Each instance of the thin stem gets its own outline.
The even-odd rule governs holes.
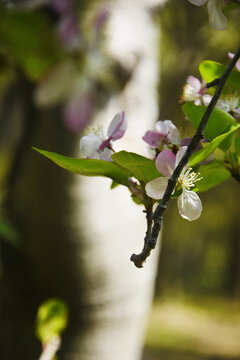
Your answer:
[[[145,212],[146,212],[147,225],[147,229],[146,234],[144,240],[144,245],[143,249],[141,253],[149,253],[149,256],[152,249],[151,245],[148,240],[150,235],[151,235],[152,225],[153,221],[152,217],[153,211],[153,207],[152,203],[146,208]],[[130,260],[134,262],[135,266],[140,268],[143,267],[143,259],[141,259],[141,256],[134,254],[133,253],[130,259]]]
[[[145,239],[145,244],[143,249],[141,253],[137,255],[135,254],[132,255],[131,259],[137,267],[142,267],[147,258],[150,254],[151,250],[155,248],[161,227],[164,213],[173,191],[176,185],[179,176],[182,170],[187,163],[191,155],[195,149],[199,142],[203,137],[203,133],[204,129],[213,110],[220,96],[224,86],[228,78],[236,63],[240,56],[240,47],[229,64],[226,70],[221,77],[217,79],[218,86],[211,101],[208,106],[205,112],[197,130],[188,147],[184,155],[171,176],[168,181],[168,184],[163,197],[161,201],[157,207],[153,215],[153,220],[154,224],[152,228],[151,233]]]
[[[221,78],[217,78],[215,79],[211,82],[206,84],[206,87],[207,89],[212,87],[217,86],[220,84]]]

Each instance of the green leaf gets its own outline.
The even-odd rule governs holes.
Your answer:
[[[135,153],[131,152],[124,151],[120,151],[120,152],[113,154],[112,157],[115,162],[126,169],[130,171],[132,176],[133,176],[140,181],[147,183],[152,180],[156,178],[161,176],[161,175],[156,168],[155,163],[154,161],[150,159]]]
[[[239,128],[240,128],[240,124],[235,124],[237,125],[232,125],[229,131],[215,138],[208,144],[202,149],[192,155],[190,159],[190,166],[194,166],[198,164],[208,157],[228,136],[233,133]]]
[[[102,176],[110,178],[114,181],[120,184],[127,186],[128,184],[128,177],[131,175],[130,172],[115,163],[102,160],[90,159],[77,159],[69,157],[52,152],[41,150],[34,147],[32,148],[49,159],[59,166],[74,173],[75,173],[87,176]]]
[[[114,181],[112,181],[110,188],[111,190],[117,188],[115,187],[119,186],[119,183],[118,183]]]
[[[41,305],[38,310],[36,322],[36,334],[40,341],[44,344],[48,343],[53,338],[61,335],[62,331],[66,328],[68,319],[68,309],[66,304],[61,299],[53,298],[48,300]]]
[[[204,131],[204,135],[207,140],[211,141],[218,136],[229,131],[230,126],[236,124],[236,120],[232,116],[226,112],[220,109],[215,107],[212,112]],[[188,118],[195,128],[197,128],[201,121],[206,110],[206,106],[198,106],[194,104],[189,102],[190,103],[185,103],[182,107],[184,113]]]
[[[206,60],[201,63],[199,67],[199,71],[203,79],[208,83],[221,76],[226,70],[226,66],[223,65],[219,63],[212,61]],[[240,74],[237,70],[233,70],[228,78],[224,87],[223,92],[228,92],[230,87],[232,91],[239,91],[240,85]]]
[[[200,192],[202,192],[211,189],[211,188],[216,186],[225,181],[232,176],[229,170],[227,170],[225,166],[221,163],[217,161],[214,161],[210,163],[209,164],[200,166],[199,170],[197,171],[199,172],[202,179],[197,182],[196,185]]]

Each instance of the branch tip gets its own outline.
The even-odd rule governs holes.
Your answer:
[[[140,255],[142,254],[136,255],[138,254],[132,254],[131,259],[130,257],[130,261],[132,261],[137,268],[143,268],[143,264],[144,260],[143,262]]]

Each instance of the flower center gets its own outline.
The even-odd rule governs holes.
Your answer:
[[[231,97],[233,98],[229,98],[228,102],[229,101],[230,112],[231,111],[235,111],[237,108],[239,104],[239,98],[237,97]]]
[[[229,92],[227,96],[225,97],[225,101],[226,101],[229,107],[229,110],[227,111],[231,111],[235,112],[238,107],[240,103],[240,100],[239,93],[236,92],[234,93]]]
[[[88,134],[92,133],[97,136],[103,141],[104,141],[106,137],[104,136],[103,129],[102,125],[98,124],[95,127],[91,126],[88,125],[86,128],[85,133]]]
[[[178,179],[178,183],[182,186],[181,187],[187,190],[189,190],[193,187],[195,186],[195,182],[201,180],[202,178],[203,177],[199,177],[199,173],[196,173],[192,171],[192,168],[188,168],[186,172],[181,174],[180,175]]]

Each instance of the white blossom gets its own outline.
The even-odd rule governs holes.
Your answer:
[[[192,221],[197,219],[200,217],[202,210],[202,204],[200,199],[196,193],[190,189],[194,187],[196,181],[200,180],[199,176],[195,172],[191,171],[193,169],[188,168],[189,164],[186,164],[183,169],[179,177],[176,185],[182,188],[182,192],[178,199],[178,208],[181,216],[185,219]],[[168,182],[168,178],[170,178],[176,167],[180,161],[184,154],[187,148],[186,146],[181,147],[176,155],[172,152],[168,150],[163,150],[158,156],[156,160],[156,166],[158,170],[165,177],[160,177],[153,180],[148,183],[145,188],[146,192],[148,196],[154,199],[161,199],[165,192]]]

